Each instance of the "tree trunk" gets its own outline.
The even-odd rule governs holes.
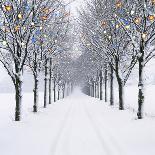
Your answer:
[[[97,86],[95,81],[95,99],[97,96],[97,87],[96,89]]]
[[[22,84],[20,72],[19,74],[15,76],[15,97],[16,101],[15,114],[15,121],[20,121],[21,119],[21,111],[22,97]]]
[[[33,112],[37,112],[38,104],[38,79],[37,74],[34,78],[34,91],[33,89],[34,93],[34,99]]]
[[[52,101],[52,96],[51,98],[52,92],[52,58],[50,58],[50,64],[49,68],[50,66],[49,73],[49,104],[53,103],[52,102],[51,99]]]
[[[65,89],[63,89],[63,100],[65,97]]]
[[[94,97],[94,82],[92,80],[92,97]]]
[[[100,92],[99,81],[97,83],[97,89],[98,93],[97,97],[100,98]]]
[[[48,71],[48,67],[47,66],[48,60],[46,58],[45,67],[45,73],[44,86],[44,108],[46,108],[47,104],[47,81],[48,77],[47,79]]]
[[[60,91],[58,87],[58,101],[60,98]]]
[[[38,81],[39,83],[38,78],[38,72],[40,72],[36,69],[38,69],[37,58],[37,54],[35,50],[34,52],[35,56],[34,54],[35,57],[34,62],[34,67],[33,65],[34,69],[33,75],[34,77],[34,90],[33,88],[34,95],[34,99],[33,112],[37,112],[37,110],[38,106],[37,108],[38,102]]]
[[[119,60],[117,57],[115,61],[116,65],[115,63],[116,66],[115,73],[117,80],[118,84],[119,96],[119,110],[124,110],[124,84],[119,74]]]
[[[144,67],[143,63],[144,65],[144,57],[143,59],[144,55],[143,57],[144,53],[144,51],[143,42],[140,49],[140,51],[141,55],[138,61],[139,63],[139,77],[138,90],[139,88],[138,97],[138,111],[137,113],[138,119],[142,119],[143,117],[143,111],[144,97],[144,81],[143,77]]]
[[[91,85],[89,83],[89,96],[91,96]]]
[[[106,64],[105,71],[105,102],[107,102],[107,72],[108,74],[107,70],[107,66]]]
[[[102,91],[102,84],[103,80],[102,71],[101,69],[100,73],[99,77],[100,75],[100,100],[103,100]]]
[[[71,94],[73,91],[73,83],[71,83]]]
[[[113,81],[114,77],[113,76],[113,69],[111,64],[110,66],[111,70],[110,77],[110,105],[114,105],[114,94]]]
[[[54,77],[54,86],[53,90],[54,96],[54,102],[56,102],[56,81]]]
[[[63,90],[63,100],[65,97],[65,85],[64,83]]]
[[[119,110],[124,110],[124,87],[121,79],[119,77],[118,81],[119,91]]]

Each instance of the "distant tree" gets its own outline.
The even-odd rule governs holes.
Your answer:
[[[89,9],[86,14],[84,11],[83,16],[84,21],[83,25],[86,31],[85,36],[89,42],[91,48],[93,53],[93,55],[97,55],[101,57],[105,63],[103,67],[105,71],[105,93],[106,93],[107,85],[107,70],[108,64],[114,72],[115,73],[119,88],[119,109],[122,110],[124,109],[123,92],[123,88],[130,75],[133,68],[136,63],[137,57],[137,52],[133,47],[131,40],[120,25],[116,19],[114,15],[115,11],[112,6],[113,6],[113,2],[109,1],[104,1],[96,0],[94,1],[92,0],[92,3],[87,5]],[[111,86],[111,104],[114,104],[112,103],[113,95],[113,89]],[[106,100],[106,94],[105,95],[105,102]]]

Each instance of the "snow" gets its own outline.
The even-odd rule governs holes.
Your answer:
[[[138,103],[137,105],[138,99],[138,86],[134,85],[127,85],[124,90],[125,91],[124,94],[125,105],[126,109],[128,109],[133,112],[135,113],[135,118],[136,116],[136,112],[138,108]],[[145,97],[144,102],[145,100],[144,107],[144,115],[148,117],[155,117],[155,110],[154,99],[155,85],[149,84],[150,85],[146,85],[145,87],[144,94],[145,92]],[[118,90],[119,89],[115,88],[115,95],[114,93],[115,99],[115,103],[117,108],[119,100],[118,97]]]
[[[9,75],[7,73],[5,68],[4,70],[4,68],[0,63],[0,76],[1,74],[0,81],[0,93],[13,93],[14,91],[14,86]],[[33,82],[34,84],[33,76],[29,70],[29,72],[27,71],[24,72],[23,81],[23,91],[26,92],[32,92],[34,86]],[[39,85],[40,91],[43,91],[44,89],[44,85],[43,87],[42,83],[44,80],[44,78],[43,73],[42,73],[39,78]]]
[[[116,106],[111,107],[106,103],[97,99],[89,97],[81,93],[80,89],[78,87],[71,96],[50,105],[45,110],[43,107],[43,93],[40,93],[39,106],[39,111],[36,115],[32,113],[33,97],[33,93],[24,93],[23,106],[23,117],[21,122],[14,122],[13,119],[14,105],[15,107],[14,98],[14,94],[9,93],[7,94],[0,94],[0,99],[1,103],[0,110],[0,154],[5,155],[140,155],[154,155],[155,151],[154,147],[155,141],[155,119],[151,117],[147,117],[142,120],[136,120],[133,112],[129,110],[121,111],[120,112]],[[151,90],[152,94],[147,93],[153,98],[153,90],[155,87],[149,87],[147,91]],[[147,102],[152,101],[148,104],[153,104],[153,100],[150,98]],[[130,99],[126,102],[128,103],[133,100]],[[146,110],[149,112],[151,108]],[[132,101],[136,103],[135,99]]]

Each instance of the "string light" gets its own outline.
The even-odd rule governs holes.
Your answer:
[[[22,19],[23,17],[21,13],[19,13],[18,16],[19,19]]]
[[[49,8],[45,8],[41,11],[43,11],[43,13],[47,14],[51,11],[50,10]]]
[[[102,21],[101,24],[102,27],[104,27],[108,24],[107,23],[106,21]]]
[[[1,43],[5,46],[7,45],[7,42],[5,40]]]
[[[4,6],[6,11],[8,11],[8,12],[12,10],[12,6],[10,5],[6,5]]]
[[[105,30],[104,33],[105,34],[108,32]]]
[[[120,28],[119,27],[119,24],[116,24],[116,29]]]
[[[155,5],[155,0],[150,0],[152,1],[152,5]]]
[[[122,7],[122,3],[123,2],[120,1],[116,2],[116,6],[117,8],[121,8]]]
[[[19,31],[20,27],[21,26],[15,26],[15,32]]]
[[[125,27],[126,29],[130,29],[130,25],[126,25]]]
[[[143,33],[142,36],[143,39],[145,39],[147,35],[146,33]]]
[[[47,20],[48,17],[46,16],[41,16],[42,21],[43,20]]]
[[[23,43],[22,41],[21,46],[24,47],[25,45],[24,41]]]
[[[133,9],[131,12],[131,14],[132,16],[135,12]]]
[[[44,37],[47,38],[47,35],[45,33]]]
[[[35,25],[33,21],[31,24],[33,27]]]
[[[64,16],[66,17],[70,16],[70,12],[66,12]]]
[[[155,20],[155,16],[153,15],[149,15],[148,18],[149,21],[153,22]]]
[[[138,17],[134,19],[134,23],[139,24],[141,23],[141,18]]]

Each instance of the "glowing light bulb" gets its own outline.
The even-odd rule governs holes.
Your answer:
[[[132,15],[135,13],[133,9],[131,12],[131,16]]]
[[[150,0],[152,1],[152,5],[155,5],[155,0]]]
[[[5,5],[5,10],[9,12],[10,11],[12,10],[12,6],[10,5]]]
[[[155,20],[155,16],[153,15],[149,15],[148,18],[149,21],[153,22]]]
[[[147,36],[147,34],[145,33],[144,34],[143,32],[142,37],[144,40]]]
[[[48,8],[44,8],[42,11],[46,14],[48,14],[50,11],[50,9]]]
[[[119,27],[118,23],[116,26],[116,29],[120,28]]]
[[[140,24],[141,23],[141,19],[138,17],[134,19],[134,21],[136,24]]]
[[[102,27],[105,27],[107,25],[106,21],[102,21],[101,24]]]
[[[7,42],[5,40],[1,43],[5,46],[7,45]]]
[[[34,22],[31,22],[31,25],[34,26],[35,25]]]
[[[16,33],[18,30],[19,32],[20,26],[16,26],[15,29]]]
[[[22,41],[21,46],[25,46],[25,43],[23,42]]]
[[[18,16],[19,19],[22,19],[23,17],[21,13],[19,13]]]
[[[115,19],[117,16],[117,14],[114,14]]]
[[[126,29],[130,29],[130,25],[126,25],[125,27]]]
[[[43,20],[47,20],[48,17],[46,16],[42,16],[41,19]]]
[[[118,8],[121,8],[122,6],[122,2],[120,1],[119,0],[116,4],[117,9]]]

